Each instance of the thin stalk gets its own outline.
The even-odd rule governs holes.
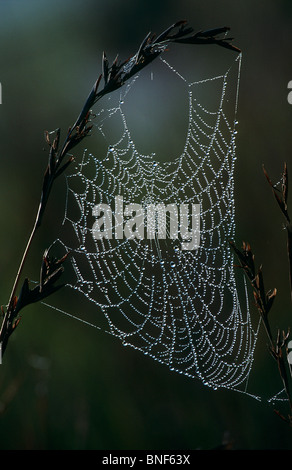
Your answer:
[[[40,212],[40,205],[38,211],[33,228],[31,232],[27,243],[20,263],[14,283],[10,296],[10,298],[8,304],[8,311],[11,306],[12,301],[15,295],[16,291],[23,269],[26,259],[32,243],[34,237],[38,227],[40,227],[41,226],[37,224],[38,218],[38,216]],[[1,331],[0,333],[0,338],[1,336]]]

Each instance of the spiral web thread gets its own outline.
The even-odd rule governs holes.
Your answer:
[[[233,265],[233,256],[229,243],[235,236],[234,177],[237,98],[240,76],[241,54],[224,74],[196,82],[189,82],[161,57],[163,65],[179,77],[187,90],[189,101],[189,111],[187,136],[182,154],[172,161],[162,163],[155,158],[155,154],[142,155],[137,149],[131,135],[124,110],[124,103],[139,77],[135,77],[122,92],[116,106],[104,107],[94,119],[95,130],[106,144],[105,154],[95,156],[86,149],[81,162],[67,178],[67,204],[64,222],[64,236],[56,241],[70,252],[75,279],[69,286],[87,298],[96,308],[94,324],[120,339],[123,345],[130,346],[167,366],[171,370],[199,380],[213,389],[224,388],[247,392],[247,384],[252,365],[258,329],[252,325],[244,282],[236,278],[238,272]],[[150,204],[200,204],[200,244],[195,250],[183,250],[181,240],[170,237],[171,212],[167,216],[167,235],[162,239],[156,233],[154,238],[114,238],[104,237],[98,240],[93,236],[94,208],[97,204],[106,204],[113,209],[112,216],[115,222],[115,198],[122,195],[124,205],[139,203],[144,209]],[[213,83],[221,87],[218,109],[212,111],[200,103],[200,89]],[[106,130],[113,117],[118,118],[122,124],[122,133],[111,143]],[[236,68],[235,92],[230,92],[228,85],[231,72]],[[232,93],[234,106],[232,117],[227,117],[226,105]],[[140,229],[137,223],[131,226],[136,235]],[[71,241],[65,241],[69,233]]]

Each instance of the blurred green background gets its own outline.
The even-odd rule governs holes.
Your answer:
[[[267,288],[278,287],[278,295],[272,317],[272,327],[287,328],[291,323],[291,314],[283,221],[263,175],[262,163],[274,180],[279,180],[284,161],[291,162],[291,138],[292,106],[287,102],[288,83],[292,78],[291,48],[292,4],[290,0],[187,1],[71,0],[0,0],[0,81],[2,85],[2,103],[0,107],[0,188],[1,239],[0,262],[0,304],[7,302],[18,264],[33,222],[47,157],[44,147],[43,131],[60,127],[65,132],[76,116],[84,99],[101,69],[101,56],[104,49],[112,60],[118,52],[123,59],[133,53],[149,30],[159,32],[178,20],[186,18],[195,31],[229,25],[236,44],[243,52],[238,114],[239,128],[237,143],[238,159],[235,167],[237,240],[246,240],[251,243],[258,262],[263,264]],[[120,343],[109,336],[41,305],[25,309],[21,323],[12,338],[0,369],[0,449],[213,449],[220,445],[227,432],[235,449],[292,449],[291,429],[276,416],[272,407],[239,393],[206,389],[198,382],[174,374],[138,353],[121,347]],[[37,238],[26,268],[26,275],[37,280],[42,251],[55,239],[62,187],[60,182],[48,207],[44,228]],[[256,351],[253,378],[255,387],[262,395],[271,396],[281,388],[274,363],[267,351],[265,336],[261,333]]]

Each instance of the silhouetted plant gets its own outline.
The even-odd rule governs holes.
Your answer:
[[[2,323],[0,333],[0,353],[2,358],[6,350],[9,338],[20,322],[20,312],[26,306],[44,299],[59,290],[63,285],[55,285],[63,273],[66,256],[58,260],[50,257],[48,250],[45,250],[42,261],[40,279],[39,283],[31,289],[28,278],[23,280],[20,290],[19,286],[24,265],[36,232],[42,224],[44,214],[55,180],[64,172],[74,159],[70,152],[89,135],[92,127],[90,123],[92,113],[91,108],[105,95],[123,86],[127,80],[136,74],[159,56],[164,50],[168,43],[203,45],[215,44],[237,52],[241,51],[231,43],[232,39],[225,37],[230,28],[225,27],[194,33],[192,28],[187,26],[185,21],[179,21],[171,26],[158,36],[149,33],[144,39],[135,55],[120,64],[117,56],[110,66],[105,52],[102,59],[103,70],[92,88],[78,117],[73,126],[69,129],[62,145],[60,145],[60,129],[56,130],[54,139],[50,141],[50,134],[45,131],[45,139],[49,149],[48,163],[44,176],[40,200],[34,224],[23,254],[15,279],[8,303],[6,307],[2,306]],[[103,88],[99,89],[103,80]],[[223,38],[217,37],[223,34]],[[16,295],[19,288],[20,293]]]
[[[292,422],[292,369],[288,359],[288,341],[290,328],[285,332],[278,329],[273,336],[270,324],[270,311],[274,303],[277,292],[276,288],[270,291],[265,290],[262,267],[256,269],[255,264],[255,257],[249,244],[244,242],[241,250],[237,248],[232,241],[231,244],[243,270],[252,287],[256,307],[262,320],[268,339],[270,353],[277,363],[277,367],[282,381],[289,405],[289,413],[284,417],[278,410],[274,411],[291,426]],[[274,196],[285,219],[285,227],[287,231],[287,251],[289,267],[290,289],[290,293],[292,298],[292,285],[291,281],[292,263],[292,232],[288,210],[288,172],[286,163],[285,162],[282,177],[282,186],[280,190],[273,184],[264,168],[263,170],[268,182],[272,189]]]

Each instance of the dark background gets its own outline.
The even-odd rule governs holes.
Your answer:
[[[1,162],[0,185],[1,242],[0,259],[0,298],[2,305],[7,302],[19,261],[33,222],[47,158],[42,132],[60,127],[65,130],[73,123],[84,99],[101,69],[101,56],[104,49],[112,60],[118,52],[123,59],[133,53],[149,30],[159,32],[178,20],[186,18],[195,31],[228,25],[243,54],[239,101],[237,150],[238,156],[235,173],[237,238],[251,242],[259,264],[263,264],[267,288],[277,287],[278,295],[272,314],[272,327],[287,329],[291,321],[291,312],[283,221],[262,172],[263,163],[274,180],[279,180],[284,161],[291,162],[291,135],[292,107],[287,102],[288,82],[292,79],[291,50],[292,3],[288,0],[191,1],[67,0],[0,0],[0,81],[2,85],[2,103],[0,107],[0,154]],[[0,369],[0,449],[215,449],[228,434],[235,449],[291,449],[291,430],[273,411],[273,407],[236,392],[208,390],[196,381],[172,373],[138,353],[122,348],[118,340],[42,305],[25,309],[21,323],[12,338]],[[275,364],[267,351],[265,334],[260,334],[256,351],[253,378],[256,391],[268,397],[281,389]],[[25,273],[33,279],[37,279],[41,254],[56,235],[56,222],[62,190],[58,185],[48,208],[44,230],[37,236]]]

